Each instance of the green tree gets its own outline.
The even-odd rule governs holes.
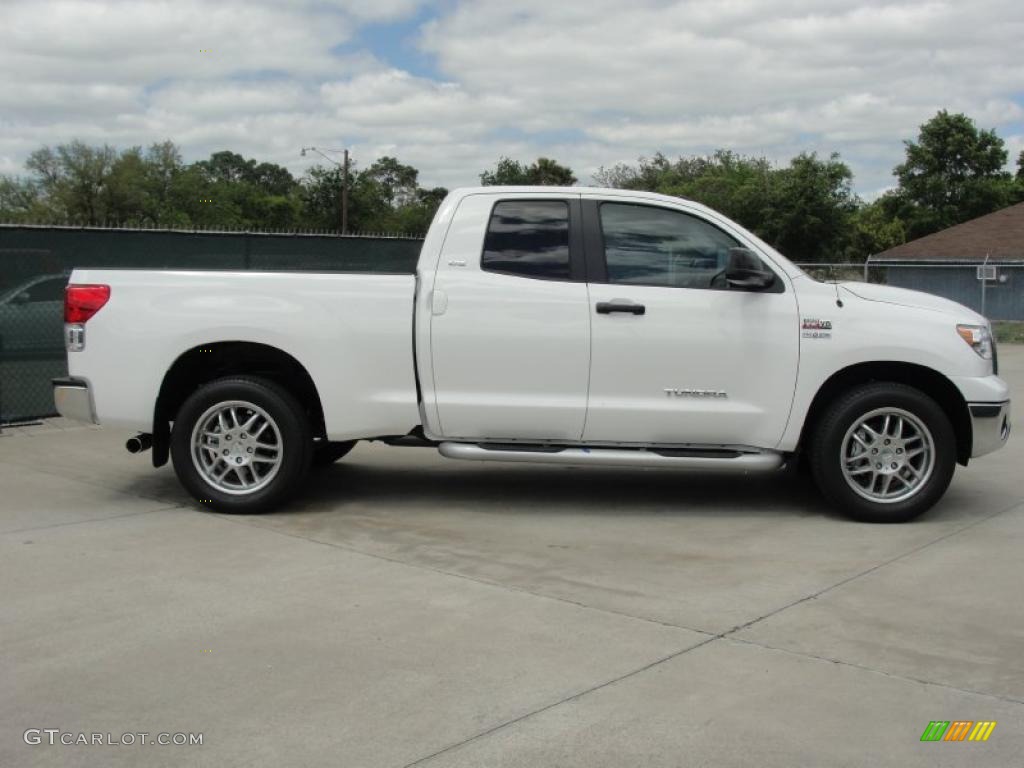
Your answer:
[[[751,229],[765,232],[765,221],[771,209],[775,189],[773,185],[778,173],[766,159],[742,156],[727,150],[718,150],[713,155],[681,158],[671,164],[662,156],[657,156],[645,166],[641,164],[640,179],[655,180],[658,186],[656,191],[698,201],[721,212]]]
[[[202,171],[209,181],[216,183],[242,183],[251,185],[267,195],[287,196],[295,191],[297,182],[289,171],[282,166],[266,162],[257,163],[255,159],[247,159],[237,153],[225,150],[213,153],[208,160],[200,161],[195,164]]]
[[[269,196],[288,197],[297,191],[298,182],[285,167],[267,162],[262,162],[253,166],[249,176],[246,180]]]
[[[340,230],[341,193],[343,173],[341,167],[316,165],[309,169],[301,182],[301,197],[303,205],[303,225],[312,229]],[[354,162],[350,167],[348,182],[351,191]]]
[[[424,234],[437,208],[447,192],[444,188],[424,189],[418,185],[418,170],[392,157],[385,156],[376,160],[367,169],[356,175],[350,200],[354,202],[354,211],[356,226],[364,231],[377,231],[410,234]]]
[[[571,169],[550,158],[540,157],[533,164],[529,165],[501,156],[493,170],[485,171],[479,175],[481,184],[485,186],[501,185],[506,186],[526,185],[573,186],[577,181]]]
[[[1004,168],[1007,161],[1007,153],[1003,140],[992,130],[979,130],[972,119],[963,114],[951,114],[943,110],[921,126],[917,141],[906,141],[906,160],[893,170],[897,178],[901,217],[907,222],[909,237],[916,238],[1002,208],[1013,201],[1015,192],[1011,176]]]
[[[198,192],[199,208],[189,206],[189,218],[196,223],[242,228],[287,230],[298,227],[302,222],[302,200],[299,184],[287,169],[275,164],[248,159],[237,153],[225,150],[213,153],[209,159],[192,164],[200,178],[189,178],[186,185]]]
[[[395,211],[394,231],[409,234],[425,234],[431,223],[440,204],[448,193],[447,189],[442,186],[428,189],[421,188],[417,189],[415,199]]]
[[[255,161],[246,159],[241,155],[231,151],[224,150],[213,153],[208,160],[199,161],[195,164],[211,182],[236,182],[251,181],[255,166]]]
[[[669,195],[665,190],[679,185],[691,177],[688,166],[695,158],[680,158],[675,164],[663,154],[659,152],[650,158],[641,157],[636,167],[621,163],[609,169],[601,167],[594,177],[597,184],[608,187],[662,192]]]
[[[0,176],[0,221],[7,223],[38,223],[52,220],[53,213],[42,196],[38,184],[31,179],[16,177]]]
[[[483,186],[509,186],[526,185],[530,183],[526,167],[518,161],[514,161],[507,157],[501,157],[493,170],[480,173],[480,181]]]
[[[906,242],[907,237],[905,224],[896,211],[892,205],[894,193],[890,192],[869,204],[863,204],[854,212],[850,222],[851,226],[847,248],[847,261],[858,261]]]
[[[394,157],[385,156],[375,160],[367,169],[354,174],[349,193],[349,223],[353,231],[382,232],[399,232],[402,225],[398,212],[416,199],[418,170],[402,163]]]
[[[841,260],[848,244],[850,222],[859,202],[852,190],[852,172],[835,152],[826,160],[819,159],[815,153],[801,153],[791,161],[788,167],[777,170],[772,176],[771,191],[765,218],[761,223],[759,234],[792,259],[797,261],[830,262]]]
[[[216,193],[216,184],[210,181],[206,173],[196,162],[183,167],[171,174],[165,206],[160,217],[160,222],[163,226],[188,228],[193,227],[218,225],[224,227],[238,227],[242,225],[240,213],[235,206],[228,206],[224,198]]]
[[[631,188],[635,178],[635,169],[627,164],[623,163],[618,163],[609,167],[601,166],[593,176],[593,180],[596,185],[600,187],[624,189]],[[645,159],[641,158],[641,164]]]
[[[394,157],[384,156],[375,161],[363,171],[359,171],[355,162],[350,163],[348,182],[349,186],[348,220],[350,232],[385,232],[418,235],[424,234],[447,190],[443,188],[424,189],[418,186],[418,169],[402,163]],[[311,228],[339,230],[342,178],[342,169],[338,167],[327,168],[318,165],[311,168],[302,182],[301,198],[303,203],[304,219]]]
[[[70,221],[86,224],[148,225],[173,228],[210,227],[288,229],[312,225],[305,210],[303,192],[288,170],[274,164],[249,161],[234,153],[217,153],[209,160],[185,165],[175,144],[166,141],[147,148],[133,147],[120,152],[106,148],[102,150],[77,144],[52,148],[45,147],[32,154],[27,166],[34,172],[29,178],[0,177],[0,218],[9,221]],[[330,222],[323,222],[322,228],[337,228],[337,207]],[[364,225],[384,229],[365,217]]]
[[[119,152],[110,146],[90,147],[77,140],[54,148],[44,146],[32,153],[25,165],[34,176],[29,181],[34,197],[34,215],[48,220],[66,220],[82,224],[163,224],[179,219],[169,210],[171,189],[174,175],[182,169],[180,154],[171,141],[153,145],[145,152],[138,146]]]
[[[418,189],[418,170],[411,166],[403,164],[393,157],[385,156],[378,159],[360,174],[360,182],[366,185],[374,185],[381,199],[390,207],[400,207],[415,201]]]
[[[146,213],[147,221],[153,225],[167,227],[184,226],[187,222],[182,211],[175,204],[175,188],[185,168],[180,151],[174,143],[168,140],[163,142],[153,144],[146,150],[144,161],[148,207]]]
[[[103,207],[107,223],[122,225],[146,223],[153,223],[155,207],[149,197],[146,162],[143,157],[141,147],[132,147],[120,153],[113,162],[105,180],[102,193]]]
[[[47,199],[55,215],[80,224],[95,225],[104,223],[108,218],[106,187],[111,170],[117,158],[117,151],[109,146],[91,147],[79,141],[58,146],[54,149],[47,146],[33,152],[26,162],[26,167],[36,175],[41,192]]]
[[[550,158],[541,157],[532,164],[528,170],[531,184],[549,186],[573,186],[578,181],[570,168],[562,165]]]

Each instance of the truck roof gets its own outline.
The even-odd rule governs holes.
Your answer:
[[[575,186],[568,187],[562,186],[541,186],[537,185],[517,186],[497,186],[460,187],[452,190],[450,194],[461,197],[474,194],[517,193],[543,193],[548,194],[557,193],[588,196],[612,196],[673,203],[684,202],[691,206],[706,208],[702,204],[683,198],[645,191],[610,188]]]
[[[714,218],[722,218],[723,214],[701,203],[685,198],[646,191],[615,188],[576,186],[553,186],[531,185],[507,186],[496,185],[490,186],[459,187],[450,191],[447,199],[454,204],[468,196],[478,194],[486,194],[490,195],[511,193],[580,195],[584,197],[609,197],[675,205],[682,203],[689,209],[702,212]],[[747,233],[756,239],[756,234]],[[740,226],[735,222],[730,222],[734,226]],[[763,244],[771,250],[771,246]]]

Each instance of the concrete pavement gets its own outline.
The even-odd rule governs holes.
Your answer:
[[[170,468],[153,471],[147,457],[124,453],[123,434],[53,422],[0,434],[0,766],[274,766],[971,765],[1013,765],[1024,752],[1024,616],[1019,596],[1024,538],[1023,444],[1018,434],[1006,449],[958,471],[947,497],[923,519],[903,527],[856,524],[830,513],[798,474],[748,480],[688,477],[661,471],[617,471],[453,463],[428,450],[361,445],[341,463],[312,478],[304,497],[286,511],[259,517],[230,517],[203,512],[181,492]],[[27,745],[22,736],[30,727],[76,733],[202,732],[203,746]],[[920,743],[930,720],[996,720],[998,724],[987,743]],[[1000,361],[1017,403],[1024,403],[1024,347],[1002,347]]]

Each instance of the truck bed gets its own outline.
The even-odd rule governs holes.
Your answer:
[[[108,284],[111,288],[109,303],[88,324],[85,350],[70,356],[69,375],[90,380],[95,399],[94,407],[99,423],[145,431],[152,429],[153,409],[164,376],[179,356],[204,345],[234,341],[264,344],[288,351],[309,373],[318,386],[328,437],[333,440],[406,433],[420,422],[411,343],[415,281],[414,275],[262,272],[246,271],[169,271],[84,269],[74,271],[71,282]],[[125,353],[132,354],[126,370]]]

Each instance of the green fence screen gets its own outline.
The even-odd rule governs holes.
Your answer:
[[[54,414],[50,380],[67,374],[63,338],[63,290],[72,269],[80,267],[106,268],[350,272],[413,274],[422,241],[418,238],[228,232],[195,232],[11,225],[0,225],[0,423],[21,422]]]

